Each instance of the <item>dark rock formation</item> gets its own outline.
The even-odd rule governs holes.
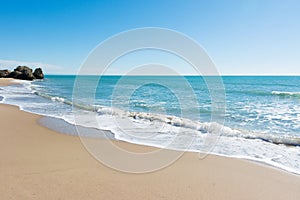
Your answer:
[[[41,68],[36,68],[33,74],[36,79],[43,79],[44,77],[44,76],[43,72]]]
[[[30,67],[24,66],[18,66],[10,75],[10,77],[18,79],[27,80],[31,80],[35,79],[35,78],[32,72],[32,69],[28,68]]]
[[[19,66],[14,70],[17,71],[23,72],[27,71],[32,73],[32,69],[26,66]]]
[[[20,78],[21,80],[22,72],[18,71],[12,71],[9,76],[9,78]]]
[[[1,77],[6,78],[12,78],[26,80],[43,79],[44,77],[44,75],[42,69],[40,68],[35,69],[34,73],[33,70],[30,68],[26,66],[18,66],[14,71],[10,72],[7,70],[0,70],[0,79]]]
[[[0,70],[0,78],[8,78],[10,74],[10,71],[8,70]]]

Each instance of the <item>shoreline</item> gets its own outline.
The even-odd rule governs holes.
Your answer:
[[[111,199],[181,199],[185,198],[190,199],[299,199],[300,195],[299,187],[300,183],[299,176],[272,167],[246,160],[212,155],[208,155],[205,159],[199,160],[198,153],[186,152],[173,164],[156,172],[141,174],[127,174],[108,168],[93,158],[84,147],[78,137],[59,133],[42,126],[38,122],[43,117],[20,110],[15,106],[0,104],[0,118],[2,129],[0,135],[0,178],[4,184],[0,185],[0,197],[4,199],[19,199],[23,198],[38,199],[48,197],[49,199],[66,198],[80,199],[84,198]],[[158,148],[139,145],[118,141],[113,142],[125,149],[135,152],[149,152]]]

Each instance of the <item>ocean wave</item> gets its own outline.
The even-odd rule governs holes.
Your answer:
[[[272,91],[272,95],[275,95],[283,97],[293,97],[300,98],[300,92],[288,92],[276,91]]]
[[[153,113],[137,112],[127,112],[120,109],[108,107],[100,106],[96,106],[97,109],[93,109],[98,113],[104,115],[110,115],[122,117],[126,116],[135,120],[145,120],[151,122],[159,122],[163,125],[166,124],[178,127],[189,129],[200,132],[202,134],[210,133],[220,135],[227,137],[242,137],[246,139],[256,139],[276,144],[281,144],[291,146],[300,146],[300,138],[288,136],[282,136],[265,133],[254,132],[245,130],[237,129],[233,129],[215,122],[201,122],[175,116],[166,115]]]
[[[62,102],[62,103],[66,100],[64,98],[58,97],[52,97],[51,100],[54,101]]]
[[[228,94],[232,93],[241,94],[253,95],[258,96],[278,96],[283,97],[296,98],[300,98],[300,92],[292,92],[276,91],[269,92],[265,91],[248,91],[232,90],[226,90],[227,95]]]
[[[242,94],[254,95],[259,96],[267,96],[271,95],[271,93],[264,91],[247,90],[242,90],[244,91],[238,90],[226,90],[226,93],[229,94],[231,93]]]
[[[52,101],[56,101],[62,103],[69,104],[67,105],[72,105],[74,104],[70,101],[62,97],[54,96],[49,95],[47,94],[35,91],[33,93],[41,97],[48,99]]]
[[[86,105],[82,103],[73,102],[62,97],[53,96],[45,94],[39,92],[35,92],[35,94],[53,101],[56,101],[62,103],[67,104],[76,108],[88,111],[96,112],[100,115],[105,115],[119,117],[126,117],[130,118],[134,120],[139,120],[151,122],[158,122],[162,124],[162,125],[167,124],[176,127],[184,128],[189,129],[196,131],[201,134],[210,133],[220,135],[227,137],[242,137],[246,139],[256,139],[276,144],[281,144],[291,146],[300,146],[300,138],[289,136],[281,136],[273,134],[255,132],[244,130],[231,128],[215,122],[202,122],[196,121],[181,117],[161,114],[154,113],[138,112],[131,112],[116,108],[96,105]]]

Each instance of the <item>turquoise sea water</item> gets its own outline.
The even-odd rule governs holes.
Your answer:
[[[30,82],[22,81],[22,85],[16,85],[0,88],[1,103],[18,105],[21,109],[31,112],[63,119],[70,123],[112,131],[117,139],[135,143],[163,147],[179,133],[196,138],[188,150],[202,152],[202,145],[207,135],[215,132],[219,137],[218,141],[212,148],[210,153],[234,157],[239,157],[254,160],[278,167],[288,171],[300,174],[300,77],[246,76],[227,76],[221,77],[224,87],[224,99],[222,99],[222,88],[208,90],[205,78],[196,76],[174,77],[133,76],[129,77],[113,76],[104,76],[98,81],[99,77],[93,76],[46,76],[45,80]],[[76,115],[87,116],[89,112],[96,113],[97,123],[90,119],[77,121],[74,117],[74,108],[76,111]],[[169,148],[182,149],[181,144],[177,143]],[[217,99],[212,99],[214,93],[219,94]],[[127,126],[128,119],[134,126]],[[126,120],[126,125],[121,123]]]

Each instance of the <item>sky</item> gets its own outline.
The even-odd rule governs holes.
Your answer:
[[[112,36],[127,30],[146,27],[158,27],[170,29],[180,32],[190,37],[202,46],[213,61],[220,74],[225,75],[300,75],[300,1],[296,0],[178,0],[50,0],[0,0],[0,68],[12,68],[17,65],[21,64],[33,66],[42,66],[46,74],[76,74],[84,61],[92,50],[103,41]]]

